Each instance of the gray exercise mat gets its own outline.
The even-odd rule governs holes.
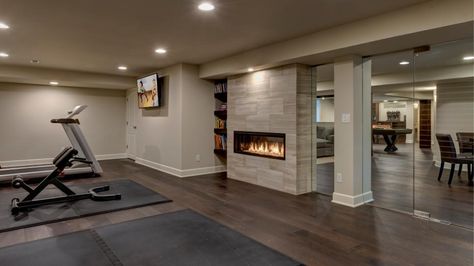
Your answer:
[[[99,266],[113,266],[114,260],[108,258],[107,253],[101,249],[94,236],[93,232],[89,231],[81,231],[83,232],[74,233],[52,238],[35,241],[0,249],[0,265],[11,266],[28,266],[35,265],[40,266],[45,265],[78,266],[90,265]]]
[[[202,266],[264,265],[281,266],[302,264],[231,229],[190,210],[185,210],[102,227],[94,229],[26,243],[0,249],[0,262],[10,266],[91,265],[99,266],[104,265],[171,265],[176,266],[183,265]]]
[[[283,265],[301,265],[300,263],[245,236],[229,228],[190,210],[185,210],[103,227],[95,230],[117,257],[123,265],[206,265],[225,266],[258,265],[270,265],[274,266]]]
[[[21,199],[26,195],[22,190],[16,190],[0,193],[0,232],[55,222],[81,217],[143,206],[160,203],[170,202],[170,200],[155,192],[133,181],[126,179],[115,181],[76,185],[70,186],[71,189],[77,193],[82,193],[93,187],[108,185],[111,187],[110,191],[102,193],[119,193],[123,196],[121,200],[103,201],[94,201],[87,199],[74,202],[47,205],[36,208],[24,216],[15,217],[11,215],[10,208],[10,203],[12,198],[17,197]],[[43,198],[64,194],[52,186],[41,193],[39,197]]]

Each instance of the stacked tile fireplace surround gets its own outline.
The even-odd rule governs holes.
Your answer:
[[[310,67],[294,64],[286,66],[236,76],[228,78],[228,139],[227,172],[228,178],[234,179],[293,194],[303,194],[311,191],[311,76]]]

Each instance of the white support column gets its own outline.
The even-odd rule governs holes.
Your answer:
[[[364,174],[367,174],[367,164],[364,164],[364,157],[368,156],[363,151],[367,144],[363,136],[364,124],[364,115],[368,111],[362,106],[371,104],[363,98],[363,79],[364,81],[362,58],[354,56],[338,59],[334,65],[335,118],[335,175],[334,179],[335,185],[332,202],[352,207],[357,207],[372,199],[370,188],[365,185],[364,178]]]

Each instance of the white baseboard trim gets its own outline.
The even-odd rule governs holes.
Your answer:
[[[100,161],[101,160],[105,160],[120,159],[124,159],[128,158],[127,154],[125,153],[121,153],[119,154],[110,154],[98,155],[97,154],[96,159]]]
[[[16,160],[6,161],[0,161],[0,166],[5,167],[11,167],[28,166],[33,165],[50,164],[54,158],[42,158],[40,159]],[[96,155],[97,160],[103,160],[120,159],[127,158],[127,156],[124,152],[119,154],[112,154]]]
[[[126,156],[127,158],[132,160],[136,160],[136,155],[132,154],[128,154],[127,152]]]
[[[373,195],[372,191],[369,191],[359,195],[353,196],[348,195],[334,192],[332,202],[338,204],[354,208],[373,201]]]
[[[141,158],[136,157],[135,162],[138,164],[146,166],[150,168],[164,172],[181,178],[199,175],[209,174],[222,172],[226,172],[226,166],[223,165],[219,166],[215,166],[199,168],[189,169],[185,169],[183,170],[172,167],[154,162]]]
[[[226,166],[222,165],[218,166],[215,166],[199,168],[189,169],[182,170],[181,169],[182,173],[181,177],[187,177],[201,175],[217,173],[225,172],[227,171]]]
[[[53,158],[43,158],[41,159],[37,159],[21,160],[1,161],[0,162],[0,166],[5,167],[13,167],[26,166],[37,165],[48,164],[52,163]]]
[[[172,167],[161,164],[154,162],[141,158],[136,157],[135,159],[135,163],[151,168],[157,170],[167,173],[172,175],[179,176],[180,172],[180,170]]]

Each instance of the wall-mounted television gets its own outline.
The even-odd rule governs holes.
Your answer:
[[[159,107],[160,105],[161,93],[162,79],[159,78],[158,74],[153,74],[148,76],[143,77],[137,80],[138,96],[138,104],[139,108],[150,108]]]

